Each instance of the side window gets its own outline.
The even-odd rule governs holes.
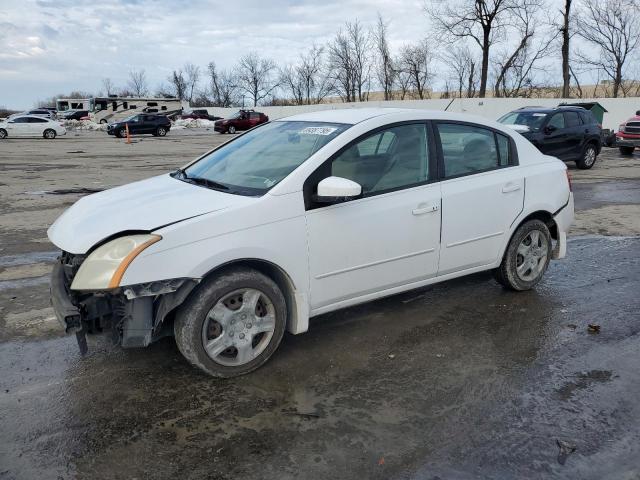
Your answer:
[[[42,118],[30,118],[30,123],[47,123],[47,120]]]
[[[29,123],[29,118],[27,117],[21,117],[13,120],[12,123]]]
[[[156,102],[147,102],[147,106],[152,107],[157,107],[158,105],[158,103]]]
[[[331,175],[346,178],[359,183],[362,187],[364,195],[420,184],[428,180],[428,161],[429,157],[426,128],[425,124],[408,124],[389,128],[369,136],[353,144],[332,161],[331,168]]]
[[[583,124],[588,125],[594,123],[592,120],[591,115],[591,113],[586,111],[582,112],[582,110],[579,114]]]
[[[499,154],[499,166],[506,166],[510,164],[510,145],[509,138],[504,135],[495,133],[497,142]]]
[[[566,126],[570,128],[573,127],[579,126],[581,125],[581,121],[579,116],[577,112],[569,111],[571,112],[564,112]]]
[[[161,106],[161,110],[164,111],[168,110],[167,109],[167,107],[165,106]]]
[[[129,109],[137,109],[137,106],[135,105],[131,105],[130,104]]]
[[[126,110],[128,109],[128,102],[124,101],[122,104],[123,109]]]
[[[117,101],[113,101],[112,104],[112,109],[114,112],[117,111],[118,107],[118,105]]]
[[[561,113],[557,113],[552,116],[547,126],[553,126],[557,128],[557,129],[561,129],[565,128],[565,122],[564,115]]]
[[[444,171],[445,177],[469,174],[485,171],[503,165],[499,160],[499,155],[496,146],[496,136],[493,131],[484,128],[469,125],[440,123],[437,126],[443,153]],[[502,134],[498,136],[507,139]]]

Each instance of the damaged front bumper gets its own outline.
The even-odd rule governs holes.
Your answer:
[[[50,289],[52,305],[56,316],[67,334],[75,333],[81,353],[87,353],[86,334],[110,333],[114,342],[125,347],[143,347],[162,337],[172,334],[171,323],[172,313],[186,298],[198,283],[199,279],[184,278],[166,280],[118,288],[113,290],[91,292],[70,290],[70,285],[84,257],[64,253],[57,260],[52,272]]]

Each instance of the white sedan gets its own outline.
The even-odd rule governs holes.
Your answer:
[[[529,290],[541,281],[551,259],[565,257],[566,235],[574,215],[571,187],[564,162],[544,155],[519,134],[497,123],[461,114],[403,109],[348,109],[301,114],[261,125],[209,152],[175,172],[87,196],[66,211],[48,230],[49,239],[63,251],[52,275],[52,304],[66,332],[76,332],[81,350],[86,350],[86,332],[110,331],[124,347],[145,346],[166,334],[174,334],[180,351],[194,365],[214,376],[228,377],[247,373],[264,363],[278,347],[285,330],[297,334],[307,331],[310,317],[393,294],[485,270],[492,270],[500,283],[511,290]]]
[[[63,122],[50,119],[35,115],[23,115],[10,118],[4,121],[0,121],[0,139],[4,139],[8,137],[43,137],[47,139],[54,139],[59,135],[66,135],[66,129]]]

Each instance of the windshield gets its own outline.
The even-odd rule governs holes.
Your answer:
[[[256,128],[219,148],[184,170],[187,179],[203,179],[209,187],[238,194],[249,195],[261,195],[278,183],[313,154],[349,127],[350,125],[315,122],[287,121],[275,121]]]
[[[542,124],[547,114],[542,112],[512,112],[502,117],[497,121],[500,123],[510,125],[523,125],[529,127],[533,131],[538,130]]]
[[[241,117],[241,112],[237,112],[233,114],[227,119],[236,119]]]
[[[133,122],[137,121],[137,115],[134,114],[134,115],[129,116],[120,121],[122,122]]]

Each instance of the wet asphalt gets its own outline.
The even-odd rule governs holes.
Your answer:
[[[27,312],[48,311],[47,283],[42,277],[8,278],[0,282],[0,372],[0,479],[62,478],[309,479],[456,479],[495,478],[640,479],[640,237],[589,235],[570,238],[568,259],[552,262],[543,282],[534,291],[517,293],[504,290],[487,274],[479,274],[313,318],[308,334],[286,337],[269,363],[251,375],[231,380],[212,379],[192,368],[180,355],[172,339],[165,339],[145,349],[122,350],[101,337],[90,338],[90,354],[81,359],[74,338],[61,336],[53,322],[39,321]],[[577,209],[592,208],[611,203],[639,203],[637,181],[616,191],[617,181],[611,180],[576,187]],[[0,256],[0,268],[48,264],[55,253],[47,243],[23,252],[17,244]]]

